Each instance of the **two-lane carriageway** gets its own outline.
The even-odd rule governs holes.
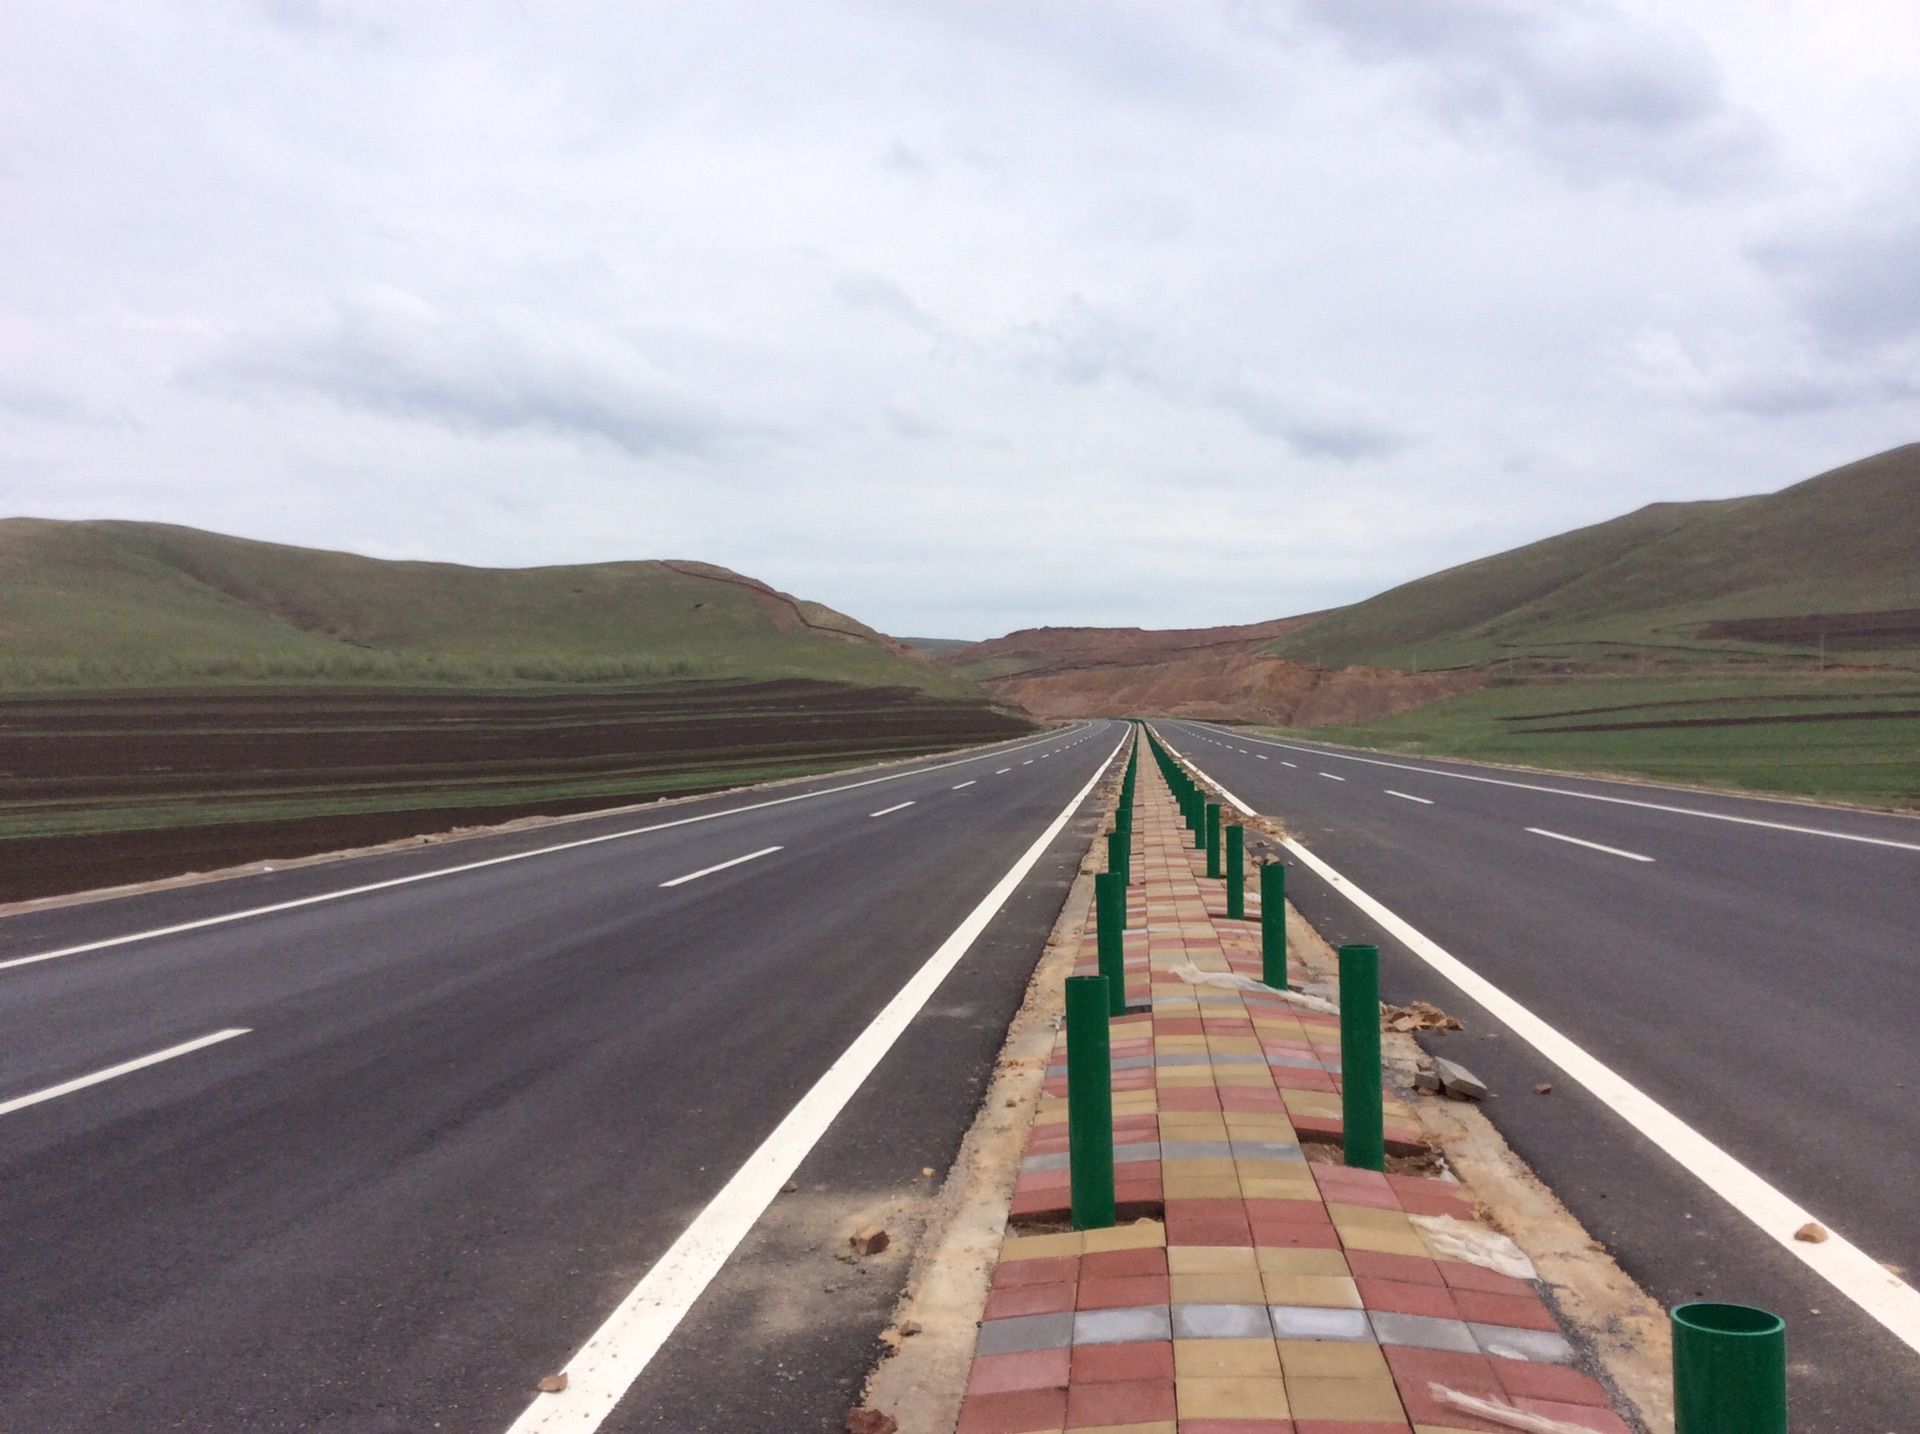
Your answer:
[[[781,1280],[863,1199],[890,1197],[951,1160],[1094,825],[1091,793],[1124,736],[1123,724],[1101,722],[884,769],[29,913],[0,922],[0,1430],[400,1430],[827,1428],[843,1418],[898,1283],[852,1270],[838,1292]],[[535,1396],[538,1378],[566,1367],[567,1393]]]

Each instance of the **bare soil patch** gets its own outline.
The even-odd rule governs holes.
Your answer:
[[[0,698],[0,901],[12,901],[276,858],[289,858],[532,815],[565,815],[656,796],[693,794],[773,777],[900,757],[1021,735],[1030,725],[983,703],[932,698],[913,690],[795,680],[753,683],[698,683],[641,690],[529,695],[377,690],[179,691]]]

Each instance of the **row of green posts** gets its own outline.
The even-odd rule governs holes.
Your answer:
[[[1124,936],[1132,874],[1133,810],[1141,735],[1172,793],[1197,850],[1205,850],[1209,878],[1225,880],[1227,919],[1245,920],[1244,827],[1223,821],[1222,810],[1152,731],[1135,722],[1112,829],[1107,834],[1107,871],[1096,875],[1097,975],[1069,977],[1066,986],[1069,1139],[1072,1219],[1077,1229],[1105,1228],[1116,1223],[1109,1021],[1126,1012]],[[1784,1321],[1769,1311],[1736,1304],[1698,1302],[1677,1306],[1671,1311],[1676,1434],[1788,1434]],[[1338,949],[1342,1063],[1343,1159],[1347,1165],[1379,1171],[1385,1168],[1377,947],[1355,944]],[[1259,864],[1262,981],[1276,990],[1287,990],[1285,868],[1278,860]]]

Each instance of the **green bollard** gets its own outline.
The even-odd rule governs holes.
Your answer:
[[[1245,920],[1244,841],[1244,828],[1237,823],[1226,827],[1225,863],[1226,867],[1226,915],[1229,920]]]
[[[1787,1434],[1786,1327],[1780,1317],[1763,1309],[1733,1304],[1700,1302],[1678,1305],[1671,1310],[1672,1358],[1676,1434]]]
[[[1342,1108],[1344,1139],[1344,1161],[1349,1166],[1379,1171],[1385,1168],[1377,947],[1370,945],[1341,945],[1338,956],[1340,1020],[1342,1051]]]
[[[1117,872],[1095,874],[1095,905],[1098,966],[1101,974],[1109,980],[1113,1015],[1123,1014],[1125,1009],[1124,968],[1124,915],[1125,889]]]
[[[1260,868],[1262,979],[1265,984],[1277,990],[1287,990],[1287,948],[1285,918],[1285,868],[1279,861],[1263,864]]]
[[[1205,799],[1203,794],[1197,788],[1191,790],[1191,816],[1190,825],[1193,831],[1195,850],[1204,850],[1206,843]]]
[[[1107,863],[1108,871],[1119,875],[1122,885],[1126,884],[1127,855],[1125,845],[1126,838],[1124,832],[1117,827],[1107,834]]]
[[[1068,1053],[1068,1121],[1072,1220],[1076,1229],[1106,1228],[1116,1224],[1108,984],[1104,976],[1072,976],[1065,982]]]
[[[1209,878],[1218,879],[1223,875],[1222,866],[1221,836],[1222,816],[1220,804],[1209,802],[1205,808],[1205,827],[1206,873]]]

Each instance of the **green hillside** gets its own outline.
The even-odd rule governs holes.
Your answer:
[[[1332,666],[1362,664],[1414,668],[1502,663],[1510,670],[1561,671],[1802,663],[1822,651],[1846,651],[1850,660],[1910,662],[1920,656],[1920,443],[1844,466],[1773,494],[1728,500],[1651,505],[1631,514],[1422,578],[1321,618],[1267,646],[1269,652]]]
[[[978,697],[973,685],[848,617],[716,567],[688,562],[642,561],[507,570],[379,559],[253,541],[171,526],[127,522],[0,519],[0,690],[249,683],[392,683],[485,686],[800,678],[914,688],[936,696]]]

